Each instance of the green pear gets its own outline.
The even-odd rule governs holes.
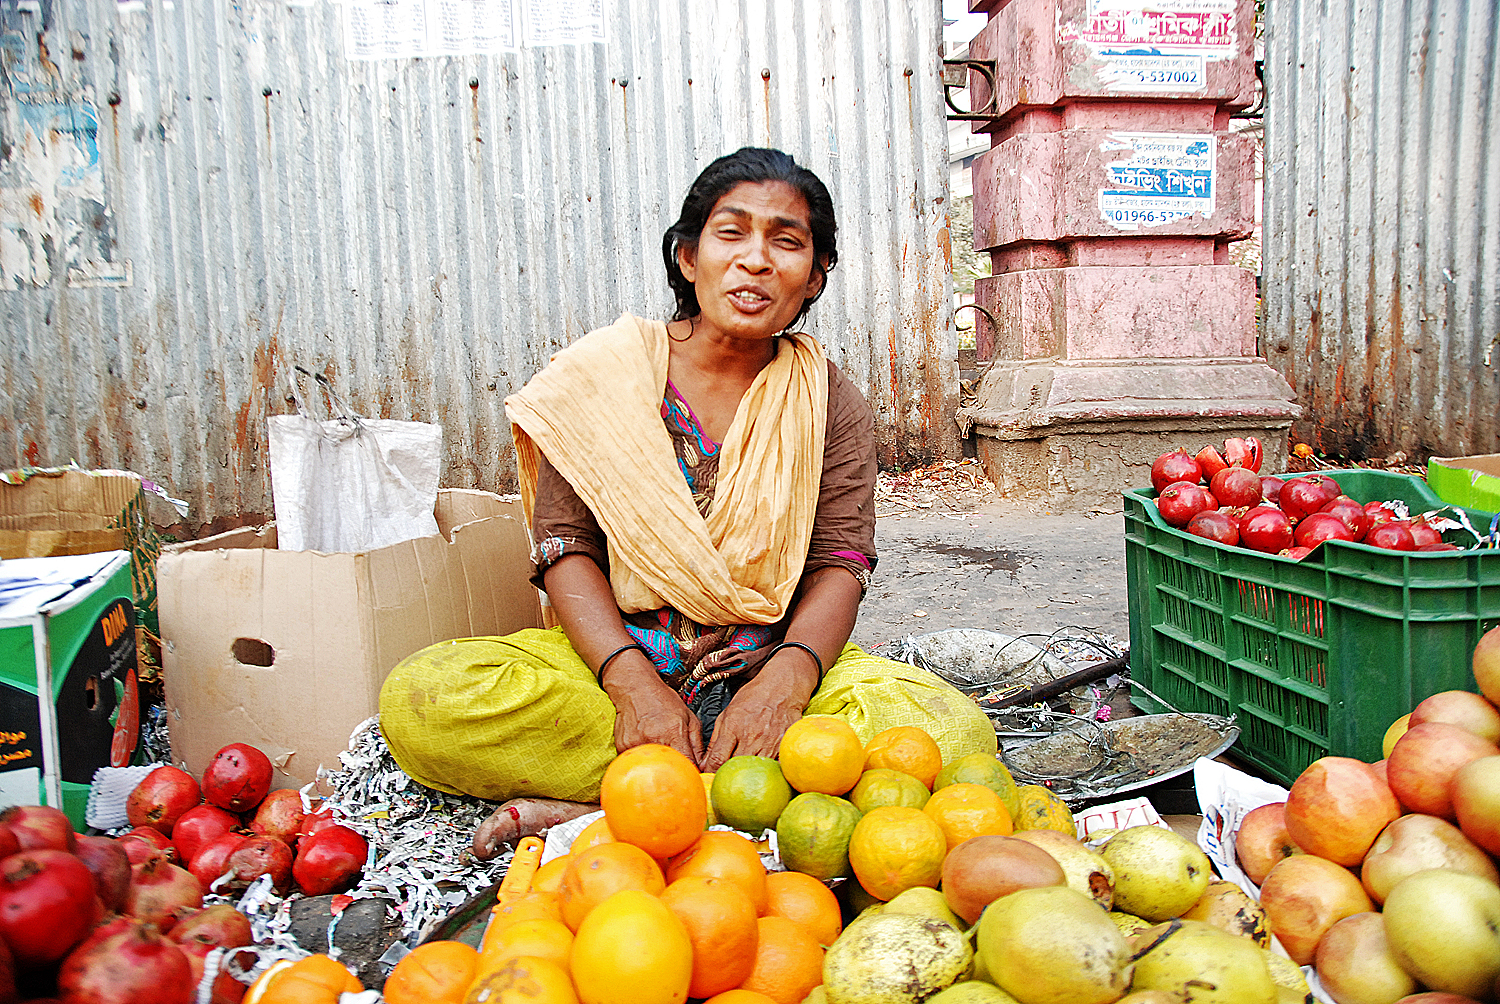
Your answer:
[[[1136,959],[1132,990],[1159,990],[1199,1004],[1277,1004],[1277,989],[1261,948],[1250,939],[1236,936],[1202,921],[1176,919],[1141,932],[1135,937]]]
[[[988,904],[978,924],[978,953],[991,980],[1022,1004],[1109,1004],[1119,999],[1130,985],[1131,969],[1130,949],[1124,936],[1092,898],[1064,885],[1019,890]]]
[[[1102,848],[1102,857],[1114,869],[1114,908],[1157,923],[1181,916],[1199,901],[1213,876],[1207,855],[1193,843],[1173,831],[1155,826],[1143,825],[1122,830]]]
[[[882,913],[887,914],[907,914],[937,920],[948,923],[961,932],[966,930],[966,926],[949,907],[942,893],[930,887],[920,886],[904,890],[885,904]]]

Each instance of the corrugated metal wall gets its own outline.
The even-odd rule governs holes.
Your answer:
[[[1429,454],[1454,455],[1500,451],[1500,203],[1500,9],[1492,0],[1272,0],[1268,3],[1265,248],[1266,357],[1286,376],[1307,411],[1293,432],[1330,452],[1381,457],[1400,449],[1422,463]]]
[[[0,0],[0,320],[0,465],[67,463],[128,468],[160,481],[193,504],[185,529],[218,528],[269,515],[265,416],[290,411],[283,387],[294,362],[328,374],[361,413],[441,422],[446,431],[444,485],[509,489],[514,471],[502,401],[563,344],[625,311],[663,317],[670,304],[658,247],[690,181],[712,158],[748,143],[790,150],[828,183],[840,218],[840,262],[808,325],[876,407],[883,462],[908,463],[956,453],[957,348],[949,294],[946,131],[939,80],[940,2],[805,0],[604,0],[607,43],[529,47],[503,54],[369,61],[345,58],[342,3],[323,0]]]

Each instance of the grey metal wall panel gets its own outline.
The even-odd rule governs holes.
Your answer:
[[[1490,0],[1275,0],[1268,4],[1265,247],[1266,356],[1287,378],[1307,412],[1293,432],[1324,449],[1341,454],[1383,456],[1400,449],[1414,457],[1500,452],[1500,128],[1500,9]]]
[[[512,53],[378,61],[345,59],[341,4],[328,0],[0,0],[0,395],[0,465],[66,463],[129,468],[161,481],[194,506],[184,531],[215,529],[269,516],[265,417],[290,411],[284,388],[294,362],[328,374],[360,413],[440,422],[445,430],[444,485],[509,489],[514,468],[502,401],[562,345],[625,311],[661,317],[670,307],[658,244],[692,178],[713,158],[747,143],[789,149],[828,183],[840,218],[840,262],[807,325],[875,406],[882,461],[903,464],[956,454],[957,352],[947,240],[946,130],[939,79],[940,3],[891,0],[606,0],[607,43],[520,48]]]

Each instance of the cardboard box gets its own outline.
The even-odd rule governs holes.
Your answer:
[[[91,783],[99,767],[129,765],[139,745],[140,731],[130,553],[118,550],[74,556],[7,560],[0,567],[0,761],[0,805],[43,804],[61,807],[81,832],[85,827],[85,811]]]
[[[140,622],[153,632],[157,629],[155,563],[161,548],[160,538],[148,517],[144,489],[146,482],[136,473],[112,470],[91,471],[75,468],[7,470],[0,478],[0,559],[74,555],[126,549],[132,553],[136,605]]]
[[[378,692],[388,672],[405,656],[433,643],[454,638],[501,635],[541,624],[538,594],[530,584],[530,546],[520,504],[484,491],[442,490],[434,510],[441,533],[359,554],[277,551],[274,524],[167,547],[157,564],[169,728],[174,758],[197,776],[221,746],[242,741],[262,749],[280,769],[272,787],[298,787],[314,780],[320,764],[336,770],[353,728],[378,712]]]
[[[1494,514],[1500,511],[1500,453],[1452,458],[1431,457],[1428,466],[1428,482],[1440,498],[1453,504]],[[1482,532],[1483,528],[1475,527]]]

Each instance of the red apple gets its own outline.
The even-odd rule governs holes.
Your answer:
[[[1381,831],[1401,814],[1400,806],[1389,788],[1366,763],[1350,758],[1329,756],[1315,761],[1294,782],[1285,804],[1285,819],[1289,835],[1303,851],[1348,867],[1359,865]]]
[[[1452,800],[1453,778],[1460,767],[1482,757],[1500,755],[1500,747],[1456,726],[1439,722],[1430,722],[1410,727],[1396,743],[1388,760],[1388,776],[1391,789],[1402,805],[1411,810],[1452,820],[1455,816]]]
[[[1316,946],[1315,966],[1322,987],[1334,1000],[1348,1004],[1369,1004],[1394,1001],[1419,989],[1416,981],[1404,971],[1391,949],[1386,935],[1383,918],[1379,913],[1369,912],[1346,917],[1331,927]]]
[[[1348,916],[1374,910],[1374,905],[1358,881],[1349,870],[1320,857],[1309,854],[1300,854],[1285,859],[1273,868],[1261,888],[1261,902],[1271,929],[1294,962],[1300,966],[1311,965],[1318,943],[1333,925]]]
[[[1500,742],[1500,710],[1479,694],[1461,690],[1451,690],[1435,694],[1425,699],[1411,712],[1409,725],[1415,725],[1430,722],[1443,722],[1457,726],[1493,743]]]
[[[1473,653],[1472,660],[1473,672],[1480,691],[1490,702],[1500,705],[1500,626],[1488,631],[1479,641]]]
[[[1434,816],[1410,813],[1390,823],[1373,844],[1362,865],[1360,875],[1363,886],[1375,902],[1383,903],[1392,888],[1405,877],[1427,869],[1444,868],[1475,875],[1500,885],[1500,874],[1487,854],[1455,826]]]
[[[1452,795],[1456,816],[1461,830],[1470,840],[1490,853],[1500,856],[1500,756],[1489,756],[1472,761],[1460,768],[1454,777]]]
[[[1244,816],[1235,837],[1235,850],[1241,867],[1255,885],[1262,884],[1273,867],[1289,856],[1302,852],[1288,832],[1284,816],[1285,802],[1277,802],[1256,807]]]

